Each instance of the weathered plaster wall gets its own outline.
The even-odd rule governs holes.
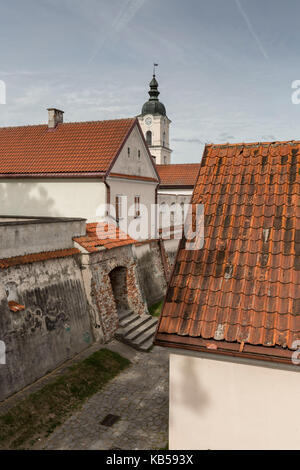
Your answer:
[[[74,247],[73,237],[85,236],[86,230],[86,223],[85,219],[50,219],[46,218],[38,219],[22,219],[22,222],[16,218],[15,221],[5,221],[5,219],[0,219],[0,258],[7,258],[11,257],[22,256],[26,254],[44,252],[70,248]]]
[[[6,365],[0,365],[0,400],[23,388],[84,349],[93,341],[88,309],[80,269],[74,256],[15,267],[0,271],[0,340],[4,341],[6,346]],[[11,312],[8,307],[8,300],[14,300],[25,306],[25,310],[17,313]]]
[[[126,268],[126,283],[124,283],[124,288],[128,297],[128,308],[138,314],[148,313],[147,309],[140,287],[137,268],[131,245],[129,245],[88,255],[84,255],[82,259],[82,265],[84,282],[91,313],[92,325],[96,339],[101,337],[103,331],[102,339],[106,342],[111,340],[118,327],[118,320],[117,303],[115,300],[110,276],[109,275],[115,268],[120,267]]]
[[[157,241],[153,241],[151,242],[142,244],[134,247],[135,254],[137,259],[137,263],[140,283],[144,296],[148,306],[149,307],[163,298],[166,291],[166,282],[163,264],[162,261],[160,249]]]
[[[171,269],[172,269],[174,265],[178,247],[179,243],[180,240],[176,239],[171,239],[169,240],[165,240],[163,241],[165,249],[169,264],[170,268]]]

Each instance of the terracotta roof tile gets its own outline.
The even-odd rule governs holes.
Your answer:
[[[0,269],[6,269],[10,267],[44,261],[52,259],[60,258],[72,256],[81,252],[76,248],[70,248],[72,249],[59,250],[47,252],[38,253],[4,259],[0,259]]]
[[[117,227],[112,224],[105,223],[101,222],[102,223],[91,223],[87,224],[87,235],[84,237],[74,238],[75,243],[76,242],[90,253],[100,251],[104,248],[109,249],[132,244],[136,244],[136,241],[130,237]]]
[[[136,121],[135,119],[120,119],[116,120],[59,124],[55,129],[48,129],[48,125],[24,126],[20,127],[0,128],[0,175],[15,174],[82,173],[97,173],[106,172],[122,145],[128,133]]]
[[[189,186],[193,187],[196,181],[200,166],[200,164],[172,164],[168,165],[157,165],[157,170],[161,180],[161,186]]]
[[[294,339],[300,339],[300,142],[276,142],[258,144],[214,145],[206,146],[192,200],[193,204],[203,203],[205,218],[205,239],[203,248],[195,251],[186,250],[186,239],[182,240],[169,286],[156,338],[156,344],[165,344],[191,348],[207,347],[208,343],[201,340],[215,341],[217,350],[236,351],[239,343],[240,354],[249,354],[249,350],[260,356],[271,355],[282,358],[287,356],[287,349],[292,350]]]

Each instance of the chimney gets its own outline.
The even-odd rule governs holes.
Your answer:
[[[55,108],[48,108],[48,128],[51,129],[55,128],[58,124],[63,123],[63,117],[64,111],[59,110]]]

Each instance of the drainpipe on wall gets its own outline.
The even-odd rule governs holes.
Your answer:
[[[110,203],[111,194],[111,190],[109,185],[106,180],[107,179],[104,179],[104,183],[105,183],[107,189],[106,198],[106,204],[109,205]],[[106,213],[107,217],[109,214],[107,209],[107,215]]]

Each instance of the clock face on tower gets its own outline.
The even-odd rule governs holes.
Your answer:
[[[150,126],[152,124],[152,120],[151,117],[147,117],[145,120],[146,125]]]

